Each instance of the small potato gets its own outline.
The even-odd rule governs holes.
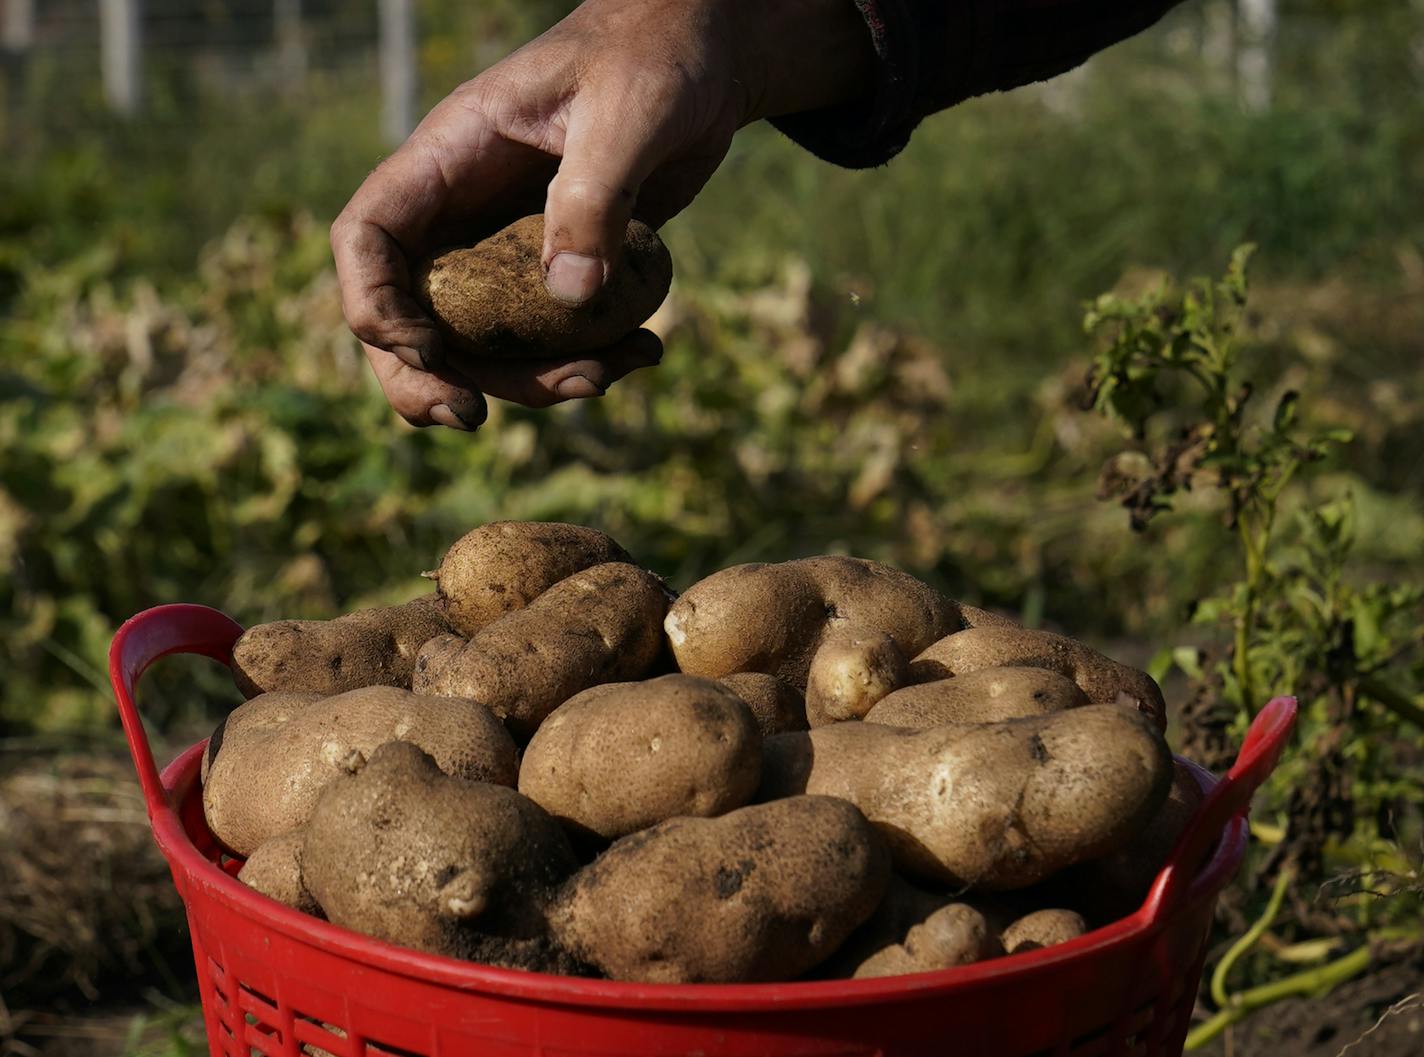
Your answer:
[[[763,673],[743,672],[726,676],[717,681],[731,690],[747,704],[762,736],[808,729],[804,699],[801,694],[774,676]]]
[[[551,586],[582,570],[607,562],[633,562],[618,542],[598,530],[570,524],[513,521],[489,523],[464,535],[448,549],[434,575],[444,614],[453,630],[467,638],[506,614],[525,607]]]
[[[875,958],[899,960],[904,954],[886,954],[893,948],[902,947],[912,929],[926,922],[939,911],[960,900],[953,894],[926,890],[910,882],[898,873],[893,873],[886,894],[873,914],[847,938],[831,958],[810,974],[815,978],[851,978],[857,975],[863,965]],[[978,957],[990,957],[998,952],[992,943]],[[921,971],[914,968],[907,968],[901,971]]]
[[[1001,953],[1001,947],[984,915],[965,903],[952,903],[937,910],[922,922],[911,927],[902,943],[885,948],[865,960],[855,971],[854,978],[859,979],[940,970],[981,961]]]
[[[1117,662],[1068,637],[1044,631],[1010,627],[984,626],[949,634],[922,651],[911,663],[911,681],[926,682],[998,667],[1029,667],[1051,670],[1073,680],[1094,704],[1129,704],[1153,719],[1160,729],[1165,729],[1166,709],[1160,688],[1148,674]]]
[[[367,686],[385,685],[409,689],[416,656],[421,644],[448,629],[436,596],[431,595],[400,605],[358,611],[332,620],[282,620],[254,626],[243,633],[233,648],[231,668],[238,690],[249,698],[268,692],[306,692],[330,695]]]
[[[388,740],[408,740],[432,753],[442,770],[463,778],[513,786],[517,779],[517,751],[508,731],[486,707],[468,699],[423,696],[391,687],[368,687],[292,708],[290,695],[262,695],[247,702],[230,714],[209,742],[218,746],[211,759],[203,789],[204,813],[213,835],[234,854],[247,857],[268,839],[306,824],[323,786]]]
[[[1003,930],[1001,940],[1004,950],[1010,954],[1025,952],[1051,946],[1084,935],[1089,929],[1084,917],[1075,911],[1059,908],[1050,908],[1036,911],[1016,920]]]
[[[672,274],[671,257],[656,232],[638,220],[629,222],[617,263],[601,290],[586,302],[575,306],[552,297],[545,288],[543,261],[544,216],[533,214],[514,223],[469,248],[446,251],[422,267],[416,277],[417,296],[439,325],[448,347],[457,357],[538,359],[565,358],[608,347],[634,330],[655,312],[668,292]]]
[[[439,670],[418,672],[413,685],[422,693],[472,698],[491,707],[519,741],[526,742],[551,712],[580,691],[605,683],[635,680],[646,674],[659,657],[662,644],[660,629],[669,596],[661,580],[644,570],[626,563],[603,563],[575,573],[546,590],[525,608],[514,610],[477,633]]]
[[[989,669],[905,687],[883,697],[863,716],[866,722],[919,729],[925,729],[952,723],[979,723],[1053,713],[1087,704],[1089,699],[1075,683],[1063,676],[1049,670],[1023,667]]]
[[[806,693],[806,713],[809,726],[815,727],[841,721],[861,719],[883,698],[905,685],[908,680],[908,661],[891,636],[881,633],[833,632],[827,636],[812,658]]]
[[[461,636],[451,633],[445,633],[434,637],[422,645],[418,652],[411,681],[419,679],[423,682],[434,678],[463,648],[468,640]]]
[[[675,674],[643,682],[608,684],[576,694],[545,719],[526,748],[520,770],[519,790],[578,835],[612,840],[678,815],[713,817],[749,804],[760,779],[761,737],[746,703],[716,682]]]
[[[806,688],[812,656],[831,632],[888,635],[906,656],[913,656],[937,640],[966,626],[971,611],[903,572],[872,561],[840,556],[823,556],[775,564],[745,564],[722,570],[691,586],[671,608],[664,626],[682,672],[717,679],[740,671],[773,674],[798,690]]]
[[[301,861],[306,829],[298,829],[269,838],[258,846],[239,871],[238,880],[264,895],[291,908],[316,916],[323,916],[321,909],[303,880]]]
[[[434,953],[519,968],[566,973],[573,964],[548,940],[547,905],[558,887],[578,866],[562,829],[536,805],[510,788],[446,776],[431,757],[410,743],[398,741],[381,745],[369,758],[327,785],[310,819],[302,849],[302,871],[308,888],[331,921],[383,940]]]
[[[1168,793],[1172,762],[1159,731],[1147,718],[1120,706],[1086,706],[1070,711],[991,724],[946,726],[921,731],[864,723],[845,723],[765,739],[761,800],[805,794],[841,797],[858,806],[886,838],[898,869],[952,885],[993,890],[1025,888],[1066,867],[1119,850],[1138,834]]]
[[[889,865],[882,841],[858,810],[845,801],[827,797],[796,797],[741,809],[715,819],[675,818],[623,839],[572,878],[550,914],[554,934],[569,951],[618,980],[689,983],[785,980],[797,976],[829,956],[853,929],[873,913],[889,881]]]

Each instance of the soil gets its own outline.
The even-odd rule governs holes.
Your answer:
[[[1292,998],[1263,1009],[1197,1051],[1191,1057],[1407,1057],[1424,1055],[1424,959],[1416,958],[1409,962],[1383,966],[1366,976],[1345,983],[1323,998]]]

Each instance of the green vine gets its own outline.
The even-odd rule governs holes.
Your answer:
[[[1215,966],[1209,991],[1218,1011],[1190,1034],[1187,1048],[1198,1047],[1256,1010],[1288,996],[1322,993],[1368,968],[1373,943],[1400,934],[1418,942],[1419,885],[1385,865],[1400,862],[1399,834],[1421,829],[1424,776],[1408,762],[1424,727],[1424,591],[1416,585],[1362,581],[1350,566],[1357,514],[1351,494],[1322,495],[1306,470],[1333,457],[1352,439],[1349,431],[1304,421],[1300,391],[1283,387],[1270,398],[1242,367],[1259,346],[1249,327],[1247,267],[1253,247],[1236,249],[1222,278],[1163,283],[1137,297],[1107,293],[1088,306],[1084,329],[1097,343],[1085,403],[1119,428],[1132,445],[1107,461],[1099,478],[1099,497],[1121,502],[1135,531],[1148,534],[1159,515],[1176,510],[1175,525],[1201,532],[1203,546],[1233,546],[1240,574],[1194,606],[1193,624],[1220,635],[1207,643],[1168,650],[1158,664],[1159,674],[1175,664],[1196,688],[1191,706],[1181,716],[1188,745],[1231,746],[1270,696],[1293,691],[1300,699],[1299,745],[1258,798],[1257,818],[1282,818],[1285,830],[1257,869],[1275,877],[1265,906]],[[1255,983],[1229,993],[1226,981],[1273,927],[1290,934],[1276,949],[1329,951],[1355,937],[1351,952],[1324,965],[1272,979],[1272,958],[1250,958]],[[1334,913],[1325,913],[1301,890],[1307,886],[1334,894]],[[1202,509],[1219,514],[1229,536],[1203,518]],[[1373,884],[1332,884],[1341,878],[1365,878]],[[1189,491],[1205,502],[1183,503]]]

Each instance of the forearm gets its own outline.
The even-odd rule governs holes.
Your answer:
[[[900,151],[921,118],[974,96],[1009,89],[1054,76],[1082,63],[1093,54],[1152,25],[1181,0],[845,0],[860,11],[876,54],[876,91],[859,110],[822,111],[782,117],[774,123],[808,149],[838,164],[861,168],[882,163]]]

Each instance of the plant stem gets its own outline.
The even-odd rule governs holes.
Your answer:
[[[1284,867],[1278,876],[1265,909],[1258,919],[1225,953],[1214,970],[1210,984],[1210,992],[1214,1001],[1223,1008],[1232,1004],[1225,986],[1227,976],[1236,963],[1260,938],[1269,928],[1278,913],[1288,887],[1294,881],[1294,869]]]
[[[1238,534],[1242,542],[1245,565],[1245,590],[1242,608],[1236,619],[1233,658],[1233,666],[1240,690],[1242,709],[1248,717],[1255,715],[1255,694],[1250,660],[1251,646],[1251,633],[1253,629],[1261,561],[1252,536],[1247,514],[1244,510],[1238,519]]]
[[[1371,962],[1371,944],[1367,943],[1334,962],[1232,995],[1228,1004],[1189,1033],[1185,1042],[1185,1049],[1192,1050],[1199,1048],[1256,1010],[1286,998],[1298,995],[1322,995],[1362,972]]]
[[[1395,688],[1383,682],[1374,675],[1361,677],[1358,684],[1359,691],[1376,701],[1402,718],[1424,729],[1424,709],[1407,695]]]

